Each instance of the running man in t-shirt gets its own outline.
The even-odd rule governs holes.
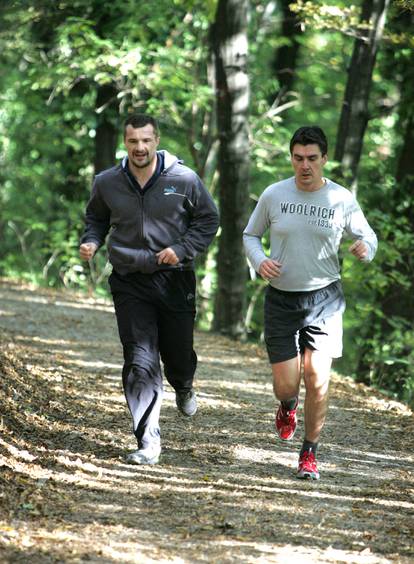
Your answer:
[[[364,216],[358,203],[350,191],[323,176],[323,168],[327,160],[328,146],[326,136],[320,127],[310,126],[297,129],[290,142],[291,161],[295,176],[268,186],[261,196],[244,232],[244,243],[247,256],[254,269],[269,282],[266,292],[264,309],[265,317],[265,340],[272,369],[274,393],[280,404],[277,411],[275,425],[280,439],[287,441],[293,438],[297,424],[298,399],[301,380],[301,368],[303,363],[305,391],[304,413],[305,435],[299,458],[297,478],[319,479],[316,457],[319,438],[325,422],[328,404],[328,391],[332,359],[342,356],[342,315],[346,307],[340,279],[338,251],[342,238],[347,236],[354,240],[348,250],[364,263],[373,260],[377,247],[377,238]],[[266,229],[270,230],[271,256],[267,258],[260,241]]]

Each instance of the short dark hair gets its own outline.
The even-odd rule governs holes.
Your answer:
[[[290,151],[291,155],[295,144],[306,145],[313,144],[317,144],[319,147],[323,157],[328,151],[328,142],[325,134],[323,130],[318,126],[305,126],[296,130],[291,139],[290,144]]]
[[[125,120],[124,125],[124,136],[125,138],[127,126],[130,125],[134,128],[141,128],[149,124],[153,126],[154,132],[157,138],[159,135],[159,128],[157,120],[151,116],[146,114],[132,114]]]

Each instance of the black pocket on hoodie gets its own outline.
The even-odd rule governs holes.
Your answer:
[[[115,269],[122,274],[125,273],[140,272],[146,274],[151,274],[158,270],[158,266],[156,256],[152,251],[145,249],[132,249],[130,248],[112,245],[109,250],[109,260]]]

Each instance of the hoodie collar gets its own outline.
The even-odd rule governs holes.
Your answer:
[[[153,174],[144,187],[141,187],[132,173],[129,168],[128,163],[128,158],[127,156],[123,158],[121,165],[123,171],[127,176],[132,184],[136,189],[145,191],[149,189],[153,185],[164,170],[164,156],[161,152],[157,152],[157,163],[156,168]]]

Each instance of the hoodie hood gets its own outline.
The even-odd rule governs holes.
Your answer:
[[[157,151],[157,153],[161,153],[163,155],[164,159],[164,171],[168,171],[168,169],[172,168],[174,165],[178,163],[183,164],[184,161],[180,159],[174,155],[165,150],[160,150],[162,151]]]

